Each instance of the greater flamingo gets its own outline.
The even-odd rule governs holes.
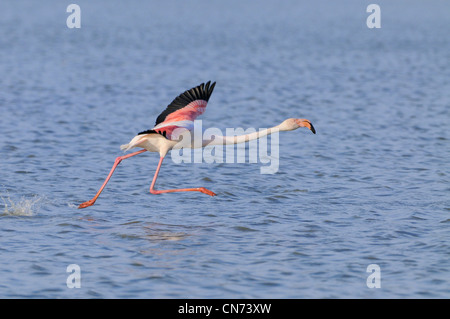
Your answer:
[[[315,135],[315,129],[309,120],[291,118],[274,127],[249,134],[238,136],[214,136],[214,140],[202,140],[199,146],[194,141],[189,133],[193,130],[194,124],[194,120],[200,115],[204,113],[206,106],[215,86],[215,81],[212,85],[210,81],[186,91],[174,99],[162,113],[158,117],[154,128],[139,133],[127,144],[121,146],[121,149],[125,151],[138,147],[143,149],[127,155],[117,157],[112,168],[103,184],[95,196],[90,200],[79,205],[79,208],[83,208],[93,205],[108,182],[119,163],[123,160],[142,153],[146,151],[153,152],[159,152],[160,159],[150,187],[150,193],[157,194],[173,192],[192,191],[198,191],[213,196],[217,194],[203,187],[161,190],[155,190],[154,187],[164,158],[171,149],[182,147],[204,147],[208,145],[216,145],[220,144],[224,145],[241,143],[256,139],[280,131],[287,131],[294,130],[300,127],[308,127]],[[182,138],[188,136],[188,138]]]

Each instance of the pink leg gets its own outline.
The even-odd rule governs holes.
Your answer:
[[[152,182],[150,188],[150,193],[155,194],[167,193],[174,192],[194,191],[198,191],[207,194],[211,196],[215,196],[217,195],[213,192],[203,187],[197,188],[189,188],[179,189],[159,190],[155,190],[154,187],[157,178],[160,170],[161,165],[163,161],[164,157],[161,157],[159,162]]]
[[[84,208],[93,205],[108,182],[116,168],[120,163],[123,160],[130,157],[137,155],[146,151],[145,149],[123,156],[117,157],[111,170],[109,174],[101,187],[93,199],[90,200],[81,204],[80,204],[78,208]]]

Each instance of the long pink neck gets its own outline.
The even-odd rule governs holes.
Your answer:
[[[261,138],[274,133],[278,132],[283,129],[279,127],[280,125],[270,128],[261,130],[247,134],[235,136],[219,136],[215,135],[212,140],[203,140],[203,147],[210,145],[230,145],[242,143]]]

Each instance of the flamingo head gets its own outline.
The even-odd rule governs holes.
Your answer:
[[[306,119],[299,119],[291,118],[284,121],[284,122],[279,125],[280,130],[288,131],[298,129],[296,128],[302,127],[306,127],[311,130],[315,135],[317,133],[316,132],[314,127],[310,121]]]

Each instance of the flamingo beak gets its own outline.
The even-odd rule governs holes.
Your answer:
[[[311,122],[310,124],[309,122],[310,126],[309,129],[314,133],[312,134],[316,134],[316,132],[314,127]]]
[[[298,119],[297,118],[296,123],[299,127],[304,127],[308,128],[313,132],[311,133],[316,134],[316,131],[314,127],[310,121],[306,119]]]

